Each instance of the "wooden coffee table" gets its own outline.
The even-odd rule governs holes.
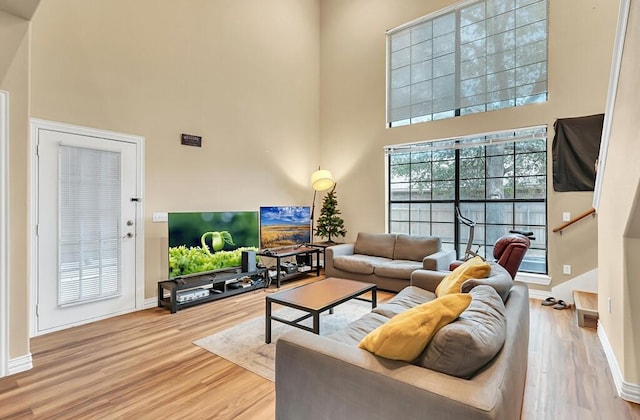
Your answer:
[[[328,278],[266,296],[265,337],[265,343],[271,343],[271,320],[278,321],[319,335],[320,325],[320,314],[328,310],[331,315],[334,307],[352,299],[360,300],[372,303],[372,310],[377,304],[377,289],[375,284],[338,278]],[[288,320],[272,315],[272,307],[273,303],[297,309],[306,312],[306,314],[293,320]],[[313,328],[301,324],[302,321],[313,316]],[[358,296],[371,291],[371,299],[366,299]]]

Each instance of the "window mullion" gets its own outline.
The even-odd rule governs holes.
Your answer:
[[[413,209],[413,201],[412,197],[413,187],[413,169],[412,171],[413,159],[412,154],[410,154],[408,168],[409,166],[409,172],[408,181],[409,189],[408,202],[409,200],[408,209],[408,231],[410,235],[413,234],[412,228],[413,214],[412,215]]]
[[[454,58],[455,66],[455,105],[454,116],[461,116],[461,105],[460,101],[461,93],[461,71],[460,67],[461,53],[461,42],[460,27],[461,23],[460,10],[456,10],[455,14],[456,18],[455,43],[455,60]]]
[[[455,178],[454,209],[460,206],[460,150],[456,148],[455,155]],[[455,209],[453,214],[454,230],[454,248],[456,251],[456,256],[459,256],[459,247],[461,231],[456,215]]]

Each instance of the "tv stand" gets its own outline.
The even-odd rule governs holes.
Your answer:
[[[314,271],[316,276],[320,276],[319,252],[319,248],[314,248],[304,245],[271,250],[265,249],[256,253],[256,255],[263,257],[276,258],[276,265],[275,276],[277,288],[280,288],[281,282],[305,274],[312,274]],[[315,267],[312,263],[308,271],[298,271],[287,274],[282,274],[282,258],[301,255],[305,255],[313,259],[314,253],[316,257]]]
[[[248,272],[242,272],[238,269],[231,269],[218,272],[184,277],[179,277],[169,280],[158,282],[158,307],[164,307],[169,308],[172,314],[177,312],[178,310],[242,293],[266,287],[266,268],[259,268],[254,271]]]

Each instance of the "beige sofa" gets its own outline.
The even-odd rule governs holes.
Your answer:
[[[436,237],[418,236],[413,236],[402,234],[391,234],[369,233],[359,232],[355,243],[349,244],[342,244],[329,247],[325,250],[325,273],[327,277],[338,277],[369,282],[377,284],[378,288],[398,292],[409,284],[411,273],[417,269],[436,270],[434,271],[448,270],[449,264],[455,260],[455,250],[443,251],[440,239]]]
[[[420,270],[412,275],[412,284],[391,300],[351,324],[343,330],[326,337],[298,330],[288,332],[276,342],[276,416],[277,420],[314,419],[519,419],[522,408],[527,367],[529,330],[529,311],[528,290],[525,284],[512,281],[508,273],[496,264],[492,264],[491,274],[487,279],[469,280],[464,287],[472,296],[472,304],[457,320],[438,331],[421,356],[412,363],[384,359],[357,347],[357,343],[368,333],[397,313],[435,298],[435,288],[445,273]],[[461,331],[473,339],[473,344],[467,343]],[[498,353],[489,352],[489,347]]]

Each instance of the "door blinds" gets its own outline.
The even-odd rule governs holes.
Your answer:
[[[76,304],[118,296],[121,292],[120,250],[121,246],[121,154],[115,152],[60,145],[59,150],[59,190],[58,305],[62,306]]]

